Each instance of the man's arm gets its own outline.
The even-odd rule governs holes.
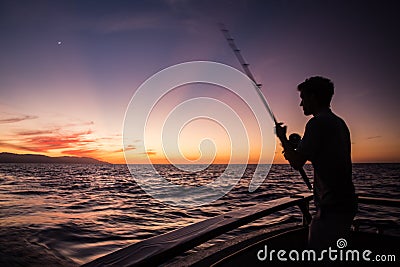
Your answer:
[[[299,170],[303,167],[307,160],[307,158],[303,155],[295,150],[290,143],[286,136],[287,128],[286,126],[283,126],[283,123],[278,123],[276,126],[276,133],[282,144],[284,151],[284,155],[285,159],[289,161],[290,164],[294,169]]]

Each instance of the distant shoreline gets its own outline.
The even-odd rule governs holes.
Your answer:
[[[57,157],[51,157],[39,154],[18,154],[6,152],[0,152],[0,163],[44,163],[53,164],[57,163],[70,164],[112,164],[107,162],[88,157],[73,157],[69,156]]]

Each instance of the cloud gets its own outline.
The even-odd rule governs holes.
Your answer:
[[[23,124],[10,128],[1,135],[0,142],[0,151],[5,151],[25,153],[38,153],[50,156],[56,156],[61,154],[65,155],[85,157],[90,157],[99,159],[111,155],[115,155],[112,157],[122,156],[121,152],[117,153],[114,151],[122,146],[116,144],[116,137],[112,135],[103,137],[96,136],[96,133],[91,129],[94,121],[80,121],[73,118],[64,123],[51,121],[34,123],[33,126],[22,126]],[[9,116],[8,119],[13,118],[27,119],[30,116]],[[136,148],[133,145],[128,147],[128,151]],[[10,114],[18,114],[15,112],[10,112]],[[6,125],[2,127],[10,127]]]
[[[8,149],[12,149],[21,150],[27,151],[36,152],[36,149],[26,146],[18,144],[16,144],[0,141],[0,147]]]
[[[375,139],[383,137],[380,135],[376,135],[378,136],[372,136],[365,138],[369,140],[371,139]]]
[[[151,156],[153,156],[157,154],[157,152],[156,152],[151,149],[149,150],[145,151],[147,152],[141,153],[143,154]]]
[[[16,133],[17,135],[22,136],[40,135],[45,134],[50,134],[54,133],[54,130],[23,130],[25,131],[20,131]]]
[[[12,140],[9,140],[0,142],[0,146],[6,148],[36,152],[40,152],[44,153],[48,152],[52,150],[69,149],[75,149],[78,147],[84,149],[85,146],[95,143],[95,139],[91,136],[88,135],[93,134],[91,130],[65,134],[61,133],[58,128],[54,130],[29,130],[21,131],[16,133]]]
[[[82,25],[86,25],[87,28],[95,31],[101,33],[112,33],[128,31],[136,30],[153,29],[167,26],[168,24],[164,22],[169,19],[163,13],[157,12],[152,11],[152,12],[139,13],[135,14],[120,14],[99,19],[98,18],[92,19],[87,19],[84,21],[82,21]]]
[[[83,122],[71,123],[63,125],[63,127],[68,127],[83,126],[87,126],[94,125],[94,122],[92,121],[86,121],[88,122]]]
[[[77,146],[81,146],[86,144],[95,142],[94,140],[86,138],[86,135],[91,133],[91,131],[86,132],[81,132],[65,135],[61,135],[57,134],[53,135],[44,135],[46,136],[40,135],[31,137],[25,140],[33,147],[35,147],[41,151],[45,151],[57,149],[72,148]]]
[[[98,153],[98,150],[96,149],[72,149],[70,150],[66,150],[62,151],[62,154],[71,155],[82,157],[90,156]]]
[[[122,18],[109,20],[104,23],[101,28],[102,31],[107,33],[124,31],[144,29],[157,28],[159,28],[161,24],[160,23],[160,18],[157,16],[143,16],[139,17],[135,16],[136,17]]]
[[[80,27],[84,27],[95,32],[105,34],[114,33],[143,30],[155,30],[176,29],[177,26],[182,30],[186,30],[191,31],[193,27],[199,24],[202,25],[199,20],[209,19],[204,14],[191,4],[186,3],[182,0],[180,3],[176,1],[172,2],[167,1],[155,9],[153,5],[149,5],[140,9],[122,10],[119,12],[101,18],[97,17],[91,18],[87,18],[79,23]],[[213,19],[212,23],[216,23]]]
[[[119,152],[130,151],[138,149],[136,147],[132,145],[129,145],[123,149],[119,149],[112,152]]]
[[[39,117],[35,116],[19,114],[13,114],[2,112],[0,115],[0,124],[14,123],[26,120],[35,119]]]
[[[132,150],[138,149],[133,145],[127,145],[129,146],[125,147],[125,150],[129,150],[127,151]]]

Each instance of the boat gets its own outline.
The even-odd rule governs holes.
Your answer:
[[[328,251],[322,256],[307,249],[308,226],[311,221],[310,202],[313,198],[313,193],[304,193],[272,200],[255,205],[246,207],[210,218],[167,233],[146,239],[96,259],[83,265],[84,267],[107,266],[213,266],[291,266],[308,266],[313,264],[330,263],[339,266],[360,263],[364,266],[369,265],[378,266],[376,261],[380,261],[379,267],[383,264],[394,264],[400,260],[398,245],[400,241],[400,236],[385,233],[385,225],[381,223],[363,219],[354,219],[349,240],[342,239],[338,241],[335,247],[331,248],[336,256],[335,260],[329,258]],[[242,238],[238,238],[233,242],[226,242],[217,248],[209,249],[207,254],[197,250],[192,256],[186,252],[209,240],[261,218],[292,207],[297,207],[301,210],[302,222],[281,227],[271,227],[271,229]],[[376,198],[358,195],[358,204],[373,205],[400,208],[400,199]],[[375,232],[362,230],[365,225],[376,228]],[[284,255],[277,256],[280,250],[285,250]],[[270,254],[273,249],[275,254]],[[393,226],[399,228],[398,224]]]

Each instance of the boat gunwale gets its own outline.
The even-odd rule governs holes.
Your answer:
[[[154,265],[162,263],[211,239],[273,213],[291,207],[298,206],[303,214],[303,225],[307,225],[310,222],[309,203],[313,198],[313,193],[304,193],[286,197],[280,198],[225,213],[166,233],[143,240],[105,255],[83,265],[84,267],[103,266],[133,266]],[[384,198],[377,198],[365,196],[358,196],[358,203],[396,207],[400,207],[400,200]]]

